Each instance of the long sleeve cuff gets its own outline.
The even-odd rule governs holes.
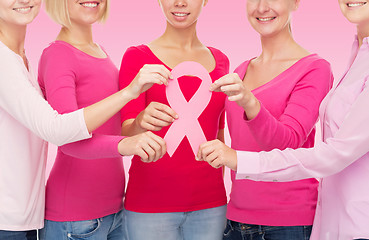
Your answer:
[[[249,179],[258,180],[256,175],[260,173],[260,164],[259,153],[255,152],[237,151],[237,166],[236,179]]]

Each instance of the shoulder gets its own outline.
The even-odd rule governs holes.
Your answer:
[[[311,70],[315,69],[328,71],[331,72],[331,66],[329,62],[321,57],[317,54],[312,54],[305,57],[300,60],[302,66],[304,66],[307,70]]]
[[[227,56],[223,52],[216,48],[212,47],[207,47],[211,52],[217,61],[225,61],[229,62],[229,60]]]
[[[148,56],[150,53],[150,49],[145,45],[140,45],[136,46],[132,46],[128,48],[127,49],[124,54],[124,57],[141,58],[143,56]]]
[[[56,74],[56,72],[70,71],[77,72],[78,66],[79,66],[78,61],[79,61],[72,46],[68,46],[67,43],[63,43],[58,41],[52,43],[47,47],[43,51],[41,57],[39,61],[39,65],[38,69],[40,74],[47,72],[48,73]]]
[[[328,89],[332,86],[333,82],[333,75],[330,63],[316,54],[312,54],[304,58],[299,61],[299,67],[295,68],[293,73],[296,75],[299,80],[300,84],[319,85],[321,89]]]
[[[66,59],[69,63],[70,62],[76,59],[74,51],[72,46],[68,44],[61,41],[56,41],[51,43],[50,42],[49,46],[44,49],[41,56],[40,63],[41,64],[43,60],[60,62]]]
[[[218,67],[226,69],[227,73],[229,71],[230,63],[230,62],[227,56],[223,52],[216,48],[212,47],[207,47],[211,52],[214,57],[216,64]]]

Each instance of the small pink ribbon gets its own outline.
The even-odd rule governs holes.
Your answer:
[[[206,69],[200,63],[189,61],[178,64],[172,71],[172,75],[174,79],[170,81],[166,89],[166,94],[168,102],[172,109],[177,113],[179,117],[170,127],[164,138],[167,144],[167,151],[170,157],[172,156],[185,136],[186,136],[196,157],[199,146],[207,140],[201,127],[198,121],[198,117],[200,116],[211,100],[211,93],[209,89],[212,83],[211,77]],[[186,75],[195,76],[202,80],[201,84],[196,92],[192,97],[188,103],[179,86],[178,78]]]

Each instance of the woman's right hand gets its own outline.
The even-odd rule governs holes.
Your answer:
[[[156,102],[151,102],[136,118],[134,122],[137,126],[139,128],[143,130],[154,131],[159,131],[164,127],[168,126],[174,122],[178,117],[177,113],[171,108],[168,106],[164,104]]]
[[[168,81],[169,79],[173,79],[171,73],[164,65],[156,64],[145,64],[140,70],[136,76],[132,81],[126,88],[126,89],[133,99],[136,99],[139,95],[147,90],[153,86],[153,84],[166,85],[168,85]]]
[[[147,163],[154,162],[161,158],[165,155],[166,151],[166,145],[165,140],[149,131],[142,133],[138,134],[131,137],[127,137],[121,140],[118,145],[118,150],[121,155],[125,156],[136,155],[140,157],[142,161]]]

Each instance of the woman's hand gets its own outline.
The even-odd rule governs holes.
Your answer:
[[[147,64],[142,67],[136,76],[132,81],[126,88],[126,89],[133,99],[137,98],[140,94],[144,92],[153,86],[153,84],[166,85],[168,85],[168,80],[173,78],[172,77],[171,73],[164,65],[154,64]]]
[[[247,117],[250,120],[256,117],[260,110],[260,104],[258,100],[250,90],[246,87],[244,83],[240,78],[238,74],[234,73],[233,74],[229,74],[222,77],[217,80],[211,85],[210,90],[212,91],[225,93],[228,97],[228,101],[235,101],[238,105],[244,109]]]
[[[136,118],[134,122],[137,126],[139,128],[143,130],[154,131],[158,131],[160,130],[164,127],[168,126],[174,122],[174,120],[178,118],[178,116],[176,112],[168,106],[164,104],[156,102],[151,102]]]
[[[200,145],[196,160],[200,161],[204,161],[208,162],[211,166],[215,168],[219,168],[225,166],[235,171],[237,170],[237,155],[236,151],[229,147],[219,140],[214,140],[202,144]]]
[[[166,144],[164,140],[160,137],[156,135],[151,132],[145,132],[131,137],[127,137],[121,140],[118,145],[118,150],[120,154],[124,156],[137,155],[141,158],[142,161],[147,163],[156,161],[164,156],[166,152]]]

